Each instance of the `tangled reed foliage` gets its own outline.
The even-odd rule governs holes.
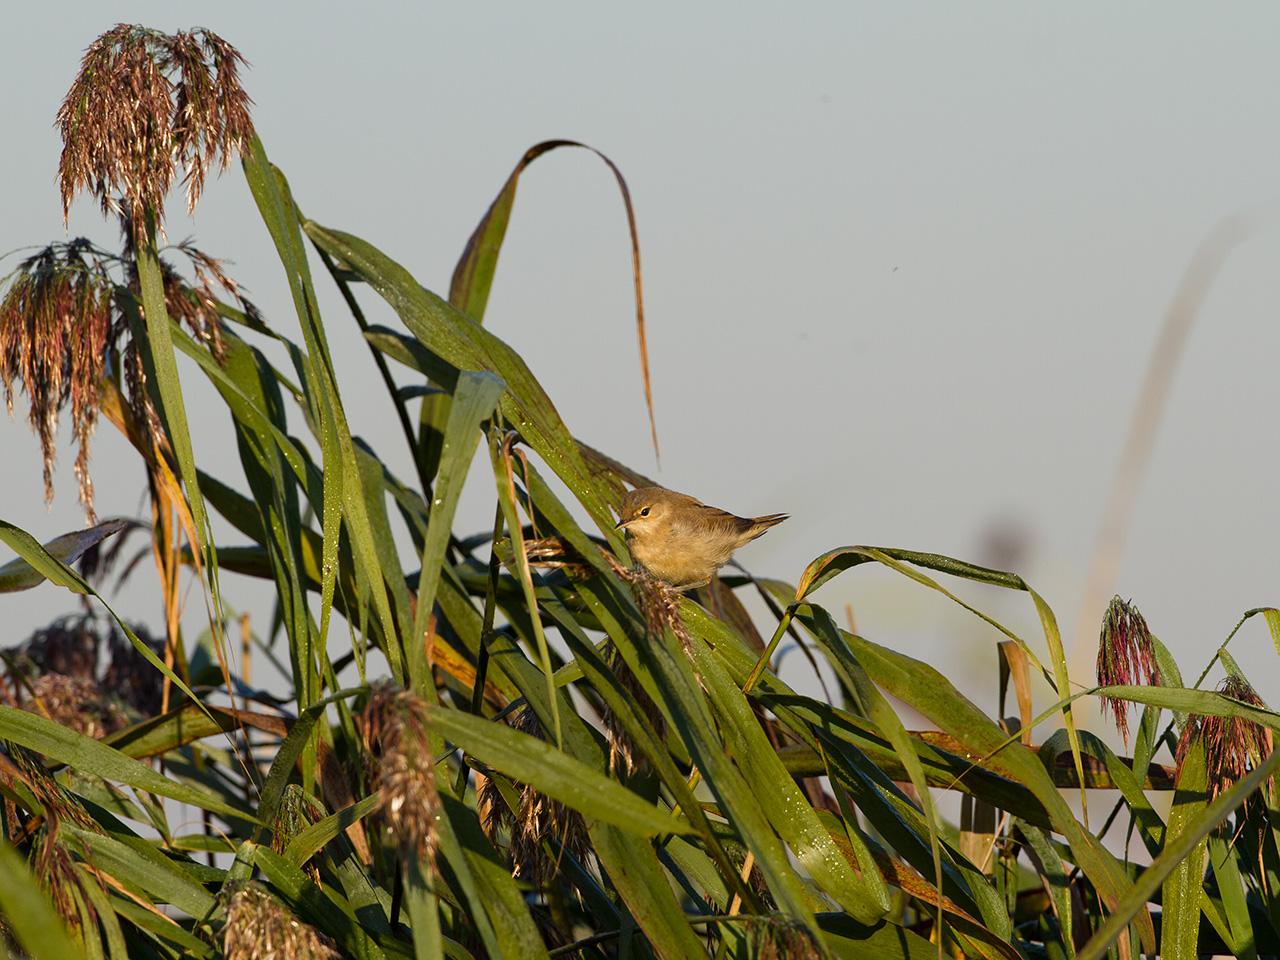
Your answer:
[[[435,759],[431,753],[425,702],[416,693],[401,689],[388,681],[374,686],[363,716],[364,743],[371,766],[369,779],[380,793],[380,813],[387,830],[402,857],[412,857],[434,869],[438,840],[437,822],[441,806],[435,779]]]
[[[1116,595],[1110,602],[1102,623],[1096,669],[1097,681],[1100,686],[1135,685],[1160,684],[1160,671],[1156,661],[1152,637],[1146,621],[1135,606]],[[1103,697],[1103,710],[1111,712],[1115,725],[1127,744],[1129,732],[1128,719],[1129,701]]]
[[[611,647],[608,662],[609,668],[659,741],[666,737],[666,718],[616,649]],[[613,712],[606,707],[602,712],[610,749],[609,766],[611,773],[622,772],[629,776],[637,772],[648,769],[647,762]]]
[[[225,960],[338,960],[341,956],[333,941],[310,926],[300,921],[282,904],[257,884],[248,883],[235,890],[229,901],[223,939]]]
[[[285,855],[290,842],[304,830],[324,818],[324,810],[319,801],[305,793],[298,784],[290,783],[285,788],[279,807],[279,811],[273,823],[271,849],[281,856]],[[318,886],[321,882],[319,868],[313,855],[302,867]]]
[[[52,501],[56,435],[61,412],[70,405],[73,434],[78,450],[75,466],[80,498],[89,522],[96,522],[93,485],[89,470],[91,441],[101,404],[104,377],[115,376],[117,363],[124,380],[127,399],[134,418],[146,427],[155,448],[164,449],[163,431],[148,392],[145,366],[128,317],[142,315],[133,243],[134,228],[127,203],[120,219],[125,242],[122,255],[106,251],[82,238],[48,245],[22,262],[6,279],[8,284],[0,303],[0,375],[9,416],[14,414],[15,385],[28,397],[28,420],[41,445],[46,503]],[[219,292],[233,297],[247,314],[257,317],[257,311],[219,261],[186,240],[172,248],[185,258],[195,278],[189,283],[169,257],[160,257],[167,311],[218,359],[223,359]]]
[[[100,36],[85,52],[80,69],[56,115],[63,143],[58,175],[65,220],[76,193],[86,188],[98,198],[104,212],[120,211],[119,194],[138,215],[134,226],[141,238],[148,217],[160,218],[164,199],[175,178],[175,161],[182,164],[188,212],[195,211],[209,168],[216,163],[221,170],[247,145],[254,132],[249,112],[251,101],[240,82],[239,70],[246,62],[239,52],[215,33],[202,29],[168,34],[134,25],[120,24]]]
[[[582,815],[526,784],[516,784],[520,789],[517,809],[513,810],[503,796],[497,782],[490,776],[477,774],[477,804],[482,828],[495,847],[501,848],[501,835],[508,834],[507,854],[512,875],[542,886],[553,880],[559,871],[559,857],[549,857],[543,846],[544,839],[555,839],[563,850],[582,863],[592,848]],[[514,730],[545,740],[543,728],[532,710],[525,705],[513,715],[510,724]]]

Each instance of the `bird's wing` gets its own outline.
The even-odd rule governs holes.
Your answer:
[[[740,537],[752,528],[754,521],[736,516],[726,511],[698,503],[698,510],[689,512],[691,532],[724,536],[728,538]]]

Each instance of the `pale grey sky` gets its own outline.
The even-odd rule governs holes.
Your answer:
[[[794,580],[813,556],[845,542],[901,546],[981,560],[992,524],[1021,525],[1032,541],[1019,570],[1051,602],[1070,636],[1100,515],[1159,321],[1196,246],[1224,215],[1266,208],[1280,198],[1280,9],[1271,4],[642,4],[366,4],[226,2],[175,15],[173,4],[68,2],[8,10],[9,49],[2,61],[6,147],[0,154],[0,251],[64,237],[54,179],[59,147],[52,118],[87,43],[119,19],[172,29],[204,24],[242,49],[259,132],[310,217],[368,238],[441,293],[464,240],[524,148],[546,137],[577,137],[610,154],[628,177],[639,214],[662,469],[652,462],[637,370],[625,222],[608,171],[583,153],[540,159],[521,187],[487,322],[524,355],[575,433],[674,487],[743,514],[789,510],[794,518],[741,555],[753,571]],[[1141,495],[1116,589],[1133,599],[1193,676],[1245,608],[1280,602],[1273,418],[1280,401],[1271,358],[1280,344],[1280,231],[1270,222],[1228,260],[1191,335]],[[864,567],[827,588],[822,598],[838,613],[850,601],[865,635],[930,659],[990,708],[995,690],[994,634],[923,590]],[[227,258],[273,324],[297,331],[281,272],[237,168],[209,187],[192,225],[173,203],[168,231]],[[0,421],[0,515],[46,538],[80,525],[70,447],[63,446],[55,509],[42,508],[38,449],[24,422]],[[397,468],[406,464],[379,382],[346,314],[326,289],[326,314],[352,423]],[[142,472],[106,426],[94,450],[102,513],[142,510]],[[244,488],[225,413],[192,376],[190,390],[205,468]],[[74,600],[46,586],[2,601],[12,643]],[[1237,640],[1236,655],[1274,706],[1280,702],[1276,654],[1260,623]],[[960,591],[1008,617],[1040,647],[1030,604],[961,585]],[[146,567],[120,602],[121,612],[159,624]],[[463,513],[480,528],[491,515],[492,485],[478,476]],[[112,238],[89,202],[73,209],[70,233]],[[266,594],[226,584],[265,623]],[[1075,676],[1087,682],[1092,648],[1075,655]],[[377,321],[391,316],[366,294]]]

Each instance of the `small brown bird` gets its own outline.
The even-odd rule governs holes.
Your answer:
[[[625,530],[633,558],[653,575],[680,592],[709,584],[718,569],[728,563],[734,551],[763,534],[768,529],[788,518],[785,513],[749,518],[743,518],[704,504],[692,497],[655,486],[637,488],[627,493],[621,505],[617,528]]]

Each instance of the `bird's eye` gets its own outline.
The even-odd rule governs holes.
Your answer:
[[[650,507],[644,507],[640,512],[640,516],[644,517],[650,514]]]

